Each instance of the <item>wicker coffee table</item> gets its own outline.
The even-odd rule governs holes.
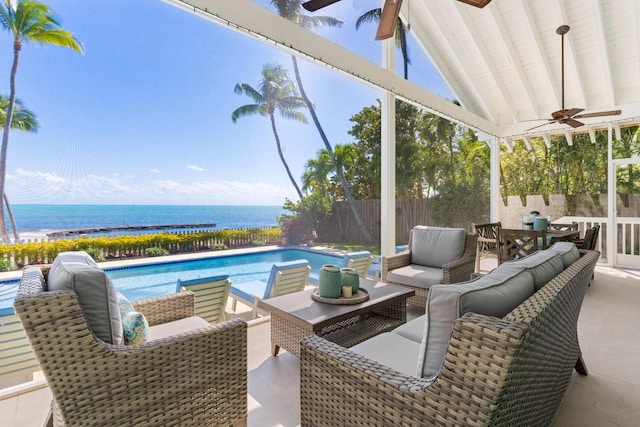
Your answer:
[[[304,337],[315,334],[344,347],[350,347],[381,333],[390,331],[406,322],[406,300],[415,294],[411,289],[366,279],[360,279],[360,286],[369,293],[369,300],[351,305],[336,305],[319,302],[312,299],[310,290],[259,301],[260,308],[271,312],[271,333],[272,355],[277,356],[280,346],[299,358],[299,341]]]

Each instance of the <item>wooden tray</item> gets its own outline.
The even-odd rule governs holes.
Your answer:
[[[368,300],[369,296],[368,292],[364,288],[359,288],[356,294],[349,298],[346,298],[342,296],[338,298],[329,298],[321,297],[318,293],[318,288],[313,288],[311,295],[312,299],[316,301],[329,304],[340,305],[348,305],[357,304]]]

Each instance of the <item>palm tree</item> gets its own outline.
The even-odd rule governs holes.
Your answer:
[[[335,18],[327,16],[310,16],[302,13],[301,0],[272,0],[272,3],[278,11],[279,15],[307,29],[310,29],[323,26],[334,27],[343,25],[341,21]],[[300,75],[296,55],[291,55],[297,85],[301,96],[304,101],[328,153],[334,163],[336,163],[334,151],[319,121],[313,104],[306,93]],[[371,241],[372,237],[355,206],[355,202],[349,188],[342,169],[338,168],[336,172],[339,178],[345,194],[345,197],[348,202],[355,219],[366,240]]]
[[[19,61],[19,56],[23,42],[33,42],[43,45],[52,45],[70,48],[77,52],[83,53],[84,49],[81,43],[68,31],[63,29],[51,9],[45,4],[32,0],[6,0],[0,3],[0,24],[13,34],[13,60],[10,77],[10,95],[4,125],[2,143],[0,150],[0,194],[4,200],[7,153],[9,138],[9,132],[13,120],[16,98],[16,77]],[[0,230],[3,241],[8,242],[4,213],[4,209],[0,209]]]
[[[281,145],[275,122],[275,111],[278,110],[283,118],[292,119],[303,123],[307,123],[306,117],[296,109],[304,107],[304,101],[299,97],[295,85],[280,65],[264,64],[262,72],[262,79],[258,90],[245,83],[237,83],[233,92],[246,95],[252,99],[255,103],[242,106],[233,111],[231,117],[234,124],[241,117],[256,114],[269,117],[276,142],[278,153],[289,177],[298,194],[299,198],[303,197],[302,193],[290,170],[282,152]]]
[[[34,113],[27,109],[23,108],[22,103],[19,99],[15,100],[14,112],[11,125],[11,129],[16,129],[32,133],[38,132],[39,124]],[[14,242],[18,242],[20,239],[18,230],[14,215],[7,197],[6,193],[3,193],[3,199],[12,225],[14,236]],[[6,111],[8,110],[9,98],[0,95],[0,121],[4,121],[6,118]]]
[[[396,24],[395,37],[396,47],[400,49],[403,57],[404,74],[404,78],[408,80],[408,66],[411,62],[408,51],[407,38],[408,29],[399,17],[398,18]],[[380,7],[369,11],[360,16],[356,22],[356,30],[358,30],[363,23],[379,23],[381,18],[382,10]]]

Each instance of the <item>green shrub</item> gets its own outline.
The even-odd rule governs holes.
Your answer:
[[[85,249],[85,250],[96,262],[100,262],[105,261],[105,257],[102,250],[98,248],[88,247],[90,248]]]
[[[169,255],[169,251],[166,249],[158,247],[149,247],[151,248],[146,248],[144,251],[145,256],[150,257],[162,256]]]
[[[1,262],[0,260],[0,272],[6,272],[11,271],[16,269],[15,266],[13,266],[11,262],[2,260]]]

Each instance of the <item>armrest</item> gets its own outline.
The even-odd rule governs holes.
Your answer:
[[[400,253],[390,256],[382,258],[381,263],[382,263],[381,270],[381,278],[383,282],[387,282],[387,275],[389,271],[398,268],[409,265],[411,261],[411,251],[405,251]]]
[[[195,315],[195,295],[190,291],[183,291],[178,293],[135,301],[131,302],[135,310],[143,313],[149,324],[151,326],[177,320]]]
[[[475,258],[465,258],[463,257],[446,264],[442,265],[443,273],[443,283],[448,284],[469,281],[473,272],[475,271]]]

